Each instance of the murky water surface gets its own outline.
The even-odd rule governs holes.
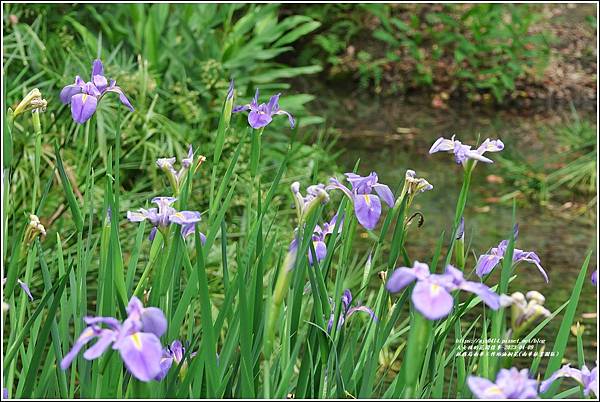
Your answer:
[[[338,129],[341,135],[340,144],[346,151],[341,155],[340,164],[349,171],[360,157],[360,173],[364,175],[376,170],[380,181],[396,188],[403,179],[406,169],[412,169],[434,185],[434,190],[417,196],[414,208],[425,215],[424,227],[410,232],[407,247],[411,259],[430,261],[441,230],[450,231],[456,203],[462,180],[462,168],[454,164],[452,155],[442,153],[431,155],[427,153],[434,140],[440,136],[450,137],[453,133],[466,144],[474,144],[478,137],[502,138],[508,152],[517,152],[532,164],[544,161],[551,163],[556,154],[552,139],[552,128],[571,117],[569,110],[537,113],[533,112],[476,110],[467,106],[456,106],[443,110],[432,108],[426,101],[359,99],[332,93],[322,96],[328,102],[321,105],[330,125]],[[595,206],[587,215],[577,217],[530,204],[519,206],[516,214],[520,229],[516,247],[525,250],[535,250],[551,279],[547,285],[533,264],[521,263],[517,269],[518,277],[510,286],[511,291],[537,290],[546,296],[546,307],[553,312],[568,298],[588,249],[596,250],[597,234]],[[465,214],[466,224],[466,236],[472,251],[478,255],[495,246],[510,233],[512,217],[512,201],[501,201],[502,197],[514,191],[502,179],[497,168],[498,164],[488,165],[479,164],[475,170]],[[586,279],[576,318],[585,328],[586,361],[596,361],[597,289]],[[561,314],[539,336],[551,343],[560,325]],[[575,338],[572,336],[566,356],[569,360],[576,362]],[[596,255],[594,251],[588,275],[596,268]],[[472,270],[476,259],[472,254],[469,261]],[[490,154],[491,159],[498,159],[496,154]]]

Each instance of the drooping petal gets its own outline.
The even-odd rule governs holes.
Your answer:
[[[97,333],[92,327],[88,327],[84,329],[78,338],[73,345],[72,349],[65,355],[60,364],[61,368],[65,370],[69,367],[72,361],[77,355],[83,346],[96,337]]]
[[[68,85],[63,88],[60,93],[60,99],[63,104],[66,104],[70,103],[73,96],[82,92],[84,84],[85,84],[83,80],[78,76],[76,76],[74,84]]]
[[[289,124],[291,129],[293,129],[295,126],[295,120],[292,115],[288,112],[283,110],[279,110],[274,114],[281,115],[286,115],[288,118]]]
[[[484,254],[479,257],[477,262],[476,269],[476,274],[481,278],[486,275],[490,273],[493,269],[500,261],[503,257],[501,255],[489,254]]]
[[[250,110],[250,105],[248,104],[244,105],[240,105],[236,106],[232,109],[232,113],[236,113],[245,111]]]
[[[161,357],[160,364],[160,371],[158,375],[154,377],[154,380],[159,381],[160,381],[166,377],[173,363],[173,358],[167,354],[166,355],[163,351],[163,356]]]
[[[366,313],[370,316],[372,320],[377,322],[379,320],[378,319],[373,310],[367,306],[361,305],[362,306],[353,307],[348,310],[346,318],[347,319],[353,314],[356,312],[362,312]]]
[[[141,381],[149,381],[156,377],[161,372],[160,364],[162,356],[162,347],[158,338],[152,333],[137,332],[124,338],[119,347],[120,354],[125,365],[132,375]]]
[[[476,282],[468,281],[464,281],[459,287],[463,290],[468,292],[473,293],[480,297],[485,304],[488,305],[491,309],[496,310],[500,307],[500,296],[497,294],[484,284]]]
[[[75,95],[71,97],[71,109],[72,117],[74,121],[80,124],[84,123],[92,117],[96,110],[97,106],[97,98],[93,96],[86,94],[80,94]]]
[[[272,95],[267,104],[267,113],[270,115],[276,114],[279,110],[279,99],[281,94],[279,93],[274,95]]]
[[[536,266],[548,284],[549,279],[547,274],[541,265],[541,261],[535,252],[531,251],[523,251],[515,248],[513,255],[513,260],[516,264],[521,261],[532,263]]]
[[[176,224],[183,225],[195,223],[201,221],[201,216],[200,212],[196,211],[181,211],[173,213],[169,218],[169,221]]]
[[[392,274],[387,281],[386,288],[389,292],[393,293],[397,293],[409,285],[416,280],[416,276],[414,270],[406,267],[401,267],[394,270]]]
[[[92,360],[97,358],[105,352],[106,350],[115,339],[115,331],[108,329],[103,329],[100,333],[96,342],[93,346],[86,350],[86,351],[83,355],[84,358],[88,360]]]
[[[114,81],[113,83],[105,89],[105,92],[111,92],[116,93],[119,95],[119,99],[121,103],[127,107],[131,112],[134,112],[134,109],[129,100],[119,86],[114,85]]]
[[[359,194],[354,196],[354,207],[356,216],[360,224],[367,229],[371,230],[374,229],[378,222],[381,212],[381,202],[378,196],[370,194]]]
[[[432,280],[424,280],[418,282],[415,286],[412,293],[412,301],[416,309],[429,320],[436,320],[447,316],[452,311],[453,305],[453,298],[444,287]]]
[[[354,198],[352,193],[347,187],[342,184],[335,178],[330,178],[330,184],[325,187],[325,190],[330,190],[335,189],[343,191],[346,196],[352,201],[354,202]]]
[[[391,209],[394,205],[394,196],[391,190],[390,189],[387,185],[376,183],[378,184],[373,185],[373,187],[377,193]]]
[[[131,211],[127,211],[127,219],[132,222],[139,222],[143,221],[147,219],[147,211],[141,208],[139,212]]]
[[[159,308],[153,307],[149,307],[143,309],[141,316],[142,328],[143,331],[155,334],[157,337],[161,337],[166,331],[167,327],[167,322],[166,318],[164,314]]]
[[[155,225],[151,230],[148,237],[149,241],[153,241],[155,237],[158,230],[158,229]]]

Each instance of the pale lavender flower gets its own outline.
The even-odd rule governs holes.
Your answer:
[[[598,366],[594,367],[591,371],[584,365],[581,370],[573,368],[572,369],[568,363],[560,369],[553,373],[551,377],[541,383],[539,392],[544,393],[549,389],[553,382],[560,378],[572,378],[582,386],[584,394],[587,398],[591,392],[595,397],[599,397],[598,388]]]
[[[417,282],[412,292],[411,300],[416,309],[429,320],[437,320],[445,317],[452,311],[454,300],[450,292],[457,290],[467,291],[480,297],[484,303],[494,310],[500,308],[500,299],[498,295],[482,283],[465,280],[461,271],[451,265],[447,266],[444,274],[431,274],[427,264],[415,261],[412,268],[402,267],[396,269],[392,274],[387,282],[386,287],[389,292],[396,293],[413,283]]]
[[[591,281],[593,285],[597,286],[597,270],[596,270],[592,273],[591,277]]]
[[[71,111],[73,120],[80,124],[86,122],[95,113],[98,104],[104,95],[110,92],[118,94],[120,100],[129,110],[133,112],[134,108],[120,87],[116,85],[116,81],[113,80],[109,81],[104,75],[103,66],[100,59],[96,59],[93,63],[91,77],[91,81],[85,82],[80,76],[76,76],[74,84],[68,85],[63,88],[60,94],[61,101],[65,104],[71,104]]]
[[[476,398],[481,399],[535,399],[538,397],[537,386],[537,381],[530,378],[529,371],[526,369],[519,370],[514,367],[510,369],[500,369],[495,383],[486,378],[473,376],[469,376],[467,382],[470,389]]]
[[[187,156],[181,160],[181,168],[178,170],[175,169],[174,165],[176,161],[176,157],[162,158],[157,159],[156,164],[160,169],[166,173],[169,180],[175,192],[178,193],[180,189],[186,174],[194,162],[194,153],[192,145],[189,145],[188,150]]]
[[[127,211],[127,218],[132,222],[139,222],[147,220],[153,225],[150,237],[152,241],[157,230],[165,230],[171,223],[180,225],[182,228],[181,232],[183,237],[187,238],[190,234],[194,233],[195,224],[201,220],[201,214],[197,211],[178,211],[171,206],[177,199],[174,197],[155,197],[151,201],[159,206],[156,208],[151,208],[147,210],[142,208],[137,211]],[[200,237],[206,239],[202,233]]]
[[[378,319],[372,309],[364,305],[361,305],[352,307],[353,296],[350,290],[346,289],[343,293],[341,300],[342,304],[340,314],[338,321],[338,328],[342,326],[350,316],[357,312],[363,312],[368,314],[373,321],[377,322]],[[327,331],[330,332],[333,326],[334,319],[335,317],[334,306],[332,306],[332,311],[328,323]]]
[[[476,274],[481,278],[491,272],[500,262],[504,258],[508,245],[508,240],[502,240],[497,247],[491,248],[489,252],[480,256],[477,262],[476,269]],[[525,251],[515,248],[514,247],[513,256],[513,263],[516,264],[522,261],[532,263],[536,266],[544,278],[546,282],[550,282],[547,274],[541,265],[540,257],[534,251]],[[515,242],[518,236],[518,226],[515,224]]]
[[[388,186],[378,182],[378,177],[375,172],[371,172],[366,178],[353,173],[346,173],[346,179],[351,184],[352,190],[349,189],[334,178],[330,178],[330,184],[325,189],[340,189],[353,203],[356,216],[360,224],[367,229],[374,229],[381,215],[381,202],[380,197],[390,208],[394,206],[394,195]],[[374,189],[377,194],[371,194]]]
[[[257,88],[254,99],[248,104],[234,107],[231,113],[236,113],[244,111],[250,111],[248,118],[248,122],[251,127],[255,129],[263,128],[264,127],[271,123],[273,116],[278,115],[286,115],[289,121],[290,127],[294,129],[295,121],[291,114],[286,111],[280,109],[279,104],[279,100],[280,94],[273,95],[267,104],[263,103],[259,105],[258,101],[259,95],[259,91]]]
[[[160,372],[160,364],[162,353],[162,347],[159,338],[166,332],[167,326],[166,318],[161,310],[154,307],[144,308],[141,301],[133,295],[127,307],[128,318],[122,323],[114,317],[85,317],[84,320],[87,326],[75,342],[71,350],[60,363],[61,369],[66,370],[83,347],[93,339],[97,339],[94,345],[87,349],[82,356],[87,360],[92,360],[100,357],[112,344],[112,349],[118,350],[125,365],[132,375],[141,381],[149,381],[155,378]]]
[[[474,151],[471,146],[462,144],[460,141],[456,140],[454,135],[451,139],[446,139],[442,137],[438,138],[428,152],[432,154],[437,152],[446,151],[454,154],[454,157],[457,164],[464,164],[469,159],[486,163],[492,163],[494,162],[490,159],[482,155],[486,152],[498,152],[505,148],[501,140],[493,140],[487,139]]]

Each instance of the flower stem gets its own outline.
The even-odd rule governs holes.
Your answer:
[[[429,336],[432,328],[432,323],[419,313],[415,311],[411,319],[410,332],[409,332],[407,348],[403,364],[404,374],[404,398],[415,398],[416,385],[420,375],[425,355],[425,350],[429,340]]]

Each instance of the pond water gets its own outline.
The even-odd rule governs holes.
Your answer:
[[[342,168],[351,171],[357,159],[361,159],[359,173],[364,175],[376,170],[380,181],[396,188],[402,182],[406,169],[412,169],[433,184],[435,190],[416,196],[413,209],[424,214],[424,225],[419,229],[412,228],[407,241],[407,250],[412,259],[429,262],[442,229],[450,232],[456,203],[462,180],[462,168],[454,164],[452,156],[444,153],[429,155],[428,150],[435,139],[441,136],[448,137],[454,134],[465,143],[474,144],[480,138],[501,138],[509,152],[517,152],[530,162],[551,161],[556,152],[552,147],[551,128],[571,117],[569,109],[547,112],[495,111],[475,110],[471,107],[459,105],[449,109],[434,109],[427,100],[358,98],[331,91],[319,98],[328,100],[319,105],[329,124],[340,133],[339,145],[345,149],[338,160]],[[569,298],[570,292],[588,250],[594,251],[575,320],[585,326],[586,361],[597,360],[597,289],[589,280],[589,276],[596,268],[597,233],[595,207],[585,215],[563,214],[551,209],[521,202],[517,209],[517,221],[520,227],[517,248],[536,251],[551,280],[547,285],[533,264],[521,263],[517,268],[518,277],[510,285],[510,291],[537,290],[546,296],[546,308],[553,311]],[[512,224],[512,200],[500,201],[501,197],[514,191],[503,182],[497,167],[500,162],[490,165],[478,164],[475,169],[465,214],[466,226],[466,239],[471,245],[471,250],[478,255],[495,246],[510,233]],[[550,347],[560,325],[561,314],[537,337],[547,339]],[[572,337],[565,357],[574,363],[577,359],[576,338]],[[476,259],[472,254],[466,266],[473,268]],[[498,159],[498,154],[490,154],[491,159]]]

